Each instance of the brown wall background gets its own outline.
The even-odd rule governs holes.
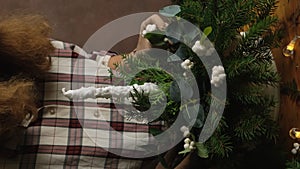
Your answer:
[[[291,82],[293,79],[297,82],[298,90],[300,90],[300,38],[295,45],[295,53],[293,57],[285,57],[282,53],[282,49],[293,39],[295,35],[300,33],[300,4],[299,0],[280,0],[276,11],[276,15],[280,18],[281,25],[284,29],[284,37],[281,42],[281,47],[273,50],[273,53],[277,67],[278,71],[281,75],[281,83]],[[289,130],[295,127],[300,129],[300,100],[293,100],[288,96],[281,94],[280,103],[279,119],[280,131],[280,137],[282,142],[285,146],[287,150],[291,150],[292,144],[296,140],[292,140],[289,135]],[[296,19],[298,23],[294,23]]]
[[[54,30],[53,34],[53,38],[77,44],[82,46],[91,35],[105,24],[120,17],[139,12],[156,12],[164,6],[171,4],[171,0],[0,0],[0,15],[16,11],[23,11],[41,14],[47,17],[52,25]],[[127,52],[133,49],[136,44],[136,37],[131,37],[117,44],[113,49],[118,52]]]

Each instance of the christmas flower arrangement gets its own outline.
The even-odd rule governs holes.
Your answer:
[[[115,92],[123,90],[126,96],[130,96],[126,102],[132,104],[135,109],[127,109],[125,116],[129,119],[134,119],[150,125],[157,122],[164,122],[166,128],[172,128],[173,124],[177,124],[170,135],[176,144],[180,146],[179,156],[183,158],[190,157],[188,154],[196,155],[201,159],[196,166],[207,168],[256,168],[256,161],[262,160],[264,156],[277,158],[276,154],[265,154],[274,148],[278,135],[278,124],[272,119],[271,112],[276,103],[272,96],[266,95],[263,91],[266,86],[277,86],[280,78],[274,68],[273,56],[270,49],[277,45],[279,32],[274,28],[278,19],[272,15],[275,8],[276,1],[272,0],[244,1],[227,0],[223,1],[178,0],[176,5],[166,7],[159,11],[160,15],[164,16],[167,23],[165,28],[161,29],[154,24],[147,25],[145,29],[141,31],[142,36],[148,39],[152,45],[153,49],[136,52],[134,56],[124,54],[124,64],[117,65],[118,78],[126,85],[122,87],[117,83],[114,89],[93,89],[92,97],[105,97],[115,95],[119,104],[124,102],[124,94],[117,97]],[[163,158],[159,157],[161,164],[172,168],[179,163],[175,161],[170,162],[164,162]],[[166,130],[150,130],[152,135],[159,135]],[[163,146],[171,143],[161,141]],[[66,95],[71,96],[70,92],[63,91]],[[258,154],[253,156],[253,151]],[[259,147],[264,147],[261,151]]]
[[[271,114],[277,102],[271,94],[265,94],[264,89],[268,86],[278,86],[279,76],[274,68],[274,60],[270,49],[276,47],[279,41],[280,30],[276,29],[277,19],[273,14],[276,6],[276,1],[272,0],[246,1],[234,1],[230,0],[220,1],[207,0],[209,1],[178,0],[176,5],[166,7],[158,12],[169,22],[164,29],[159,29],[153,25],[149,25],[141,34],[151,42],[153,48],[162,50],[165,52],[153,51],[138,52],[136,57],[124,56],[126,67],[130,67],[131,73],[126,70],[124,66],[120,66],[121,77],[129,84],[141,84],[148,82],[155,83],[162,92],[154,97],[146,94],[151,103],[158,104],[162,101],[167,102],[163,112],[153,121],[164,121],[167,127],[175,123],[178,118],[182,118],[184,122],[177,129],[181,134],[182,138],[179,144],[181,148],[180,154],[184,159],[189,154],[196,154],[201,160],[195,163],[205,168],[256,168],[257,162],[267,156],[273,159],[269,162],[277,166],[282,166],[277,159],[278,163],[274,163],[274,158],[282,158],[276,153],[267,153],[276,151],[276,142],[278,135],[278,124],[273,119]],[[140,105],[149,105],[137,93],[133,93],[133,103],[138,108],[148,109]],[[127,116],[144,118],[146,115],[139,116],[141,112],[131,112]],[[200,32],[187,26],[191,23],[198,28]],[[208,135],[209,139],[202,139],[204,135]],[[153,131],[154,135],[161,132]],[[208,125],[211,130],[206,131]],[[257,153],[254,157],[253,152]]]

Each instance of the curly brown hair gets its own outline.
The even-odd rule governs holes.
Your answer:
[[[0,73],[3,74],[16,75],[21,73],[29,77],[33,77],[35,78],[45,74],[50,68],[51,64],[49,59],[49,55],[54,49],[49,40],[51,29],[46,19],[39,15],[11,15],[4,18],[0,20]]]
[[[15,128],[20,124],[27,114],[37,117],[37,95],[34,84],[38,80],[44,78],[51,65],[51,61],[49,57],[50,53],[53,52],[54,48],[49,40],[51,29],[46,19],[39,15],[10,15],[0,19],[0,143],[2,140],[2,135]]]

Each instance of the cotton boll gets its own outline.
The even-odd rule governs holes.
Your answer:
[[[148,24],[145,29],[145,30],[142,31],[142,36],[144,36],[146,34],[154,31],[157,30],[157,26],[154,24]]]
[[[154,24],[150,24],[146,26],[146,31],[148,32],[152,32],[156,30],[157,30],[157,26]]]
[[[203,56],[204,52],[205,54],[205,48],[206,50],[205,46],[201,45],[200,41],[196,41],[192,48],[193,53],[194,52],[199,56]]]
[[[182,68],[187,70],[192,68],[193,64],[193,62],[192,62],[188,59],[187,59],[181,63],[181,66]]]
[[[212,75],[211,84],[215,86],[215,87],[219,87],[223,82],[225,80],[226,74],[224,72],[224,67],[219,65],[220,66],[214,66],[212,69]]]
[[[218,83],[220,80],[219,76],[217,76],[213,78],[213,81],[216,83]]]
[[[219,77],[219,79],[223,80],[224,78],[225,80],[226,74],[220,74]]]
[[[142,33],[143,36],[148,33],[146,30],[143,30]]]

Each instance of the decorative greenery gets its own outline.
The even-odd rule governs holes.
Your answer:
[[[216,107],[221,104],[226,104],[223,116],[212,136],[203,144],[199,142],[195,144],[197,154],[202,158],[197,165],[202,168],[224,168],[237,169],[258,168],[255,162],[265,158],[264,163],[273,163],[272,168],[282,167],[281,160],[273,161],[265,156],[280,158],[276,143],[278,136],[278,124],[271,117],[272,110],[276,105],[276,101],[271,95],[264,93],[264,88],[271,86],[277,86],[280,79],[274,68],[273,58],[270,49],[278,45],[279,33],[276,29],[277,19],[273,14],[276,7],[276,0],[268,0],[177,0],[175,5],[164,8],[159,12],[165,16],[176,16],[165,30],[159,30],[148,33],[143,37],[148,38],[154,47],[168,51],[167,56],[160,58],[155,62],[151,62],[152,57],[146,53],[134,58],[126,57],[125,61],[132,72],[141,72],[136,75],[128,72],[120,65],[121,75],[130,84],[149,82],[155,83],[164,91],[152,98],[152,103],[159,103],[165,94],[167,104],[163,114],[156,120],[162,120],[166,122],[167,126],[172,124],[176,119],[179,111],[189,104],[200,107],[195,124],[187,136],[193,141],[197,142],[197,138],[202,130],[204,121],[208,114],[210,105],[214,103]],[[180,29],[182,22],[178,22],[182,18],[199,27],[213,44],[222,61],[226,73],[227,91],[227,101],[220,100],[220,103],[212,102],[212,98],[219,98],[211,93],[211,82],[209,76],[212,72],[207,72],[203,64],[195,52],[183,43],[187,37],[195,37],[197,32]],[[187,79],[188,83],[184,81],[175,82],[168,72],[161,69],[165,63],[171,67],[179,68],[181,63],[187,59],[193,62],[191,71],[196,79],[200,94],[200,100],[194,99],[193,91],[189,91],[189,79],[182,75],[184,71],[177,73],[182,79]],[[147,99],[142,99],[140,94],[133,93],[134,105],[148,105]],[[195,151],[191,148],[182,150],[179,154],[184,154]],[[187,90],[183,95],[178,87],[186,85]],[[188,109],[183,114],[187,115],[197,109]],[[173,37],[174,30],[184,36]],[[203,43],[203,36],[197,40]],[[133,117],[138,112],[131,112]]]
[[[286,169],[300,169],[300,162],[295,159],[291,159],[293,160],[287,162],[286,165]]]

